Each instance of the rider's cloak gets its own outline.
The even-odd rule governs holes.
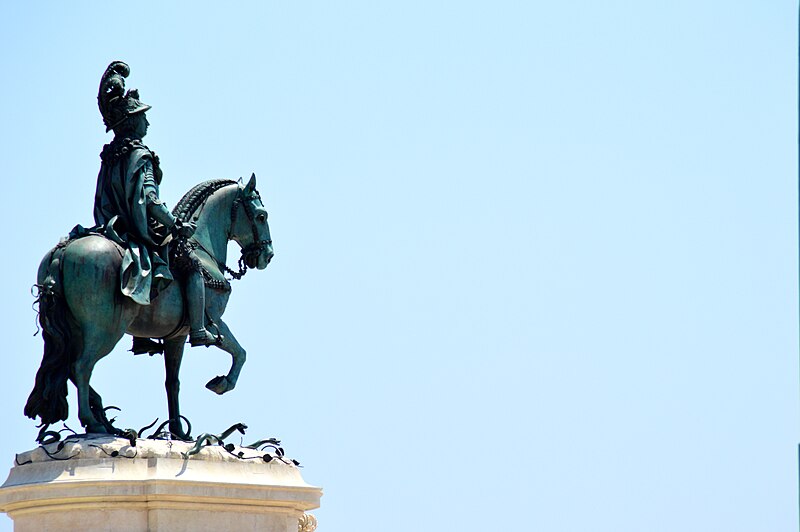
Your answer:
[[[159,167],[158,157],[137,139],[115,139],[109,144],[105,145],[101,154],[102,161],[97,183],[94,207],[95,224],[105,226],[105,233],[112,239],[122,243],[125,249],[120,272],[122,293],[144,306],[173,280],[168,264],[168,254],[166,245],[170,239],[169,232],[148,217],[144,178],[146,165],[151,165],[156,181],[156,187],[160,183],[162,174]]]

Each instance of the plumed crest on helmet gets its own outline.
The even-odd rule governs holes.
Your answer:
[[[106,126],[106,131],[109,131],[124,121],[127,117],[137,113],[146,111],[152,107],[139,101],[139,90],[133,89],[125,93],[125,79],[130,73],[130,67],[122,61],[113,61],[106,69],[101,79],[98,95],[98,106]]]

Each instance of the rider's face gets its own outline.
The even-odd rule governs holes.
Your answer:
[[[136,119],[136,123],[135,130],[137,135],[141,138],[146,135],[149,124],[146,117],[146,113],[142,112],[135,115]]]

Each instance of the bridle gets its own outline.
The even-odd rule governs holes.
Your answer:
[[[235,225],[239,207],[243,208],[250,224],[253,240],[251,244],[244,246],[241,250],[241,255],[238,261],[239,272],[235,272],[229,268],[226,264],[222,264],[224,270],[237,280],[241,279],[245,274],[248,268],[248,261],[256,260],[259,255],[267,248],[267,246],[272,244],[272,240],[259,239],[258,229],[255,220],[255,214],[252,200],[255,199],[261,200],[260,194],[254,189],[252,193],[245,196],[241,187],[234,200],[231,209],[231,231]],[[231,235],[228,235],[229,241]]]

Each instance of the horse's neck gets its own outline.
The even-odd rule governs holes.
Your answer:
[[[231,210],[236,191],[235,187],[225,187],[210,196],[203,208],[197,221],[197,230],[194,237],[204,249],[212,253],[214,258],[221,264],[226,264],[228,236],[230,232],[231,216]]]

